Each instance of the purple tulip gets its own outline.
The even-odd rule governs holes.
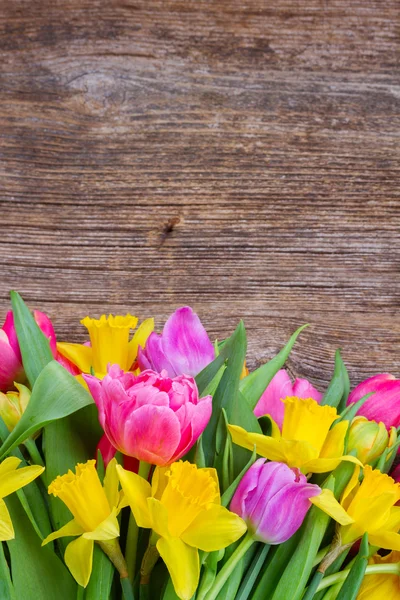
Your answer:
[[[320,403],[323,394],[316,390],[308,380],[297,378],[293,385],[286,370],[283,369],[278,371],[269,384],[255,407],[254,412],[257,418],[267,414],[276,422],[280,429],[282,428],[284,413],[284,403],[281,401],[287,397],[297,397],[303,399],[311,398]]]
[[[124,373],[117,364],[108,368],[108,374],[101,380],[89,375],[83,375],[98,408],[100,424],[112,445],[124,454],[155,465],[164,466],[176,461],[189,451],[204,430],[210,418],[212,409],[212,396],[199,398],[196,384],[193,378],[184,375],[173,378],[168,377],[166,372],[159,374],[148,369],[137,376],[131,373]]]
[[[250,467],[240,482],[230,504],[230,509],[244,519],[255,540],[274,545],[282,543],[289,539],[300,527],[311,504],[309,499],[321,493],[321,488],[317,485],[308,483],[306,477],[297,469],[291,469],[285,463],[267,462],[262,457]]]
[[[189,307],[183,307],[178,309],[170,316],[165,324],[162,334],[151,333],[146,343],[145,349],[139,348],[138,357],[139,366],[141,370],[150,369],[159,373],[165,369],[170,377],[181,375],[188,375],[194,377],[215,358],[215,350],[197,314]]]
[[[400,426],[400,381],[390,374],[382,373],[369,378],[360,383],[351,393],[348,398],[347,405],[356,402],[369,393],[373,393],[358,411],[357,414],[365,417],[369,420],[379,422],[383,422],[387,428]]]

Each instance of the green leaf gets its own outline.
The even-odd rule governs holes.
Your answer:
[[[368,534],[365,532],[361,541],[360,548],[356,559],[337,597],[337,600],[356,600],[365,572],[368,562],[369,553],[368,538]]]
[[[258,401],[268,385],[277,372],[283,367],[295,343],[298,336],[308,324],[306,324],[299,328],[290,338],[286,345],[274,358],[251,373],[240,382],[240,390],[246,398],[252,411],[256,406]]]
[[[259,546],[250,566],[247,569],[246,574],[241,584],[237,594],[234,600],[247,600],[251,593],[255,583],[263,567],[270,549],[268,544],[260,543]]]
[[[231,484],[224,492],[221,497],[221,504],[225,507],[227,507],[231,500],[242,478],[249,468],[255,462],[256,458],[256,450],[254,449],[249,461]]]
[[[251,563],[252,562],[257,551],[257,544],[253,544],[247,551],[241,560],[237,564],[226,582],[218,594],[216,600],[236,599],[238,590],[240,586],[243,576],[243,574],[247,572]],[[233,545],[228,547],[224,556],[224,560],[226,561],[232,553],[230,552],[231,548],[236,548],[240,542],[237,542]]]
[[[223,364],[217,372],[216,374],[210,382],[204,389],[201,395],[203,397],[209,395],[214,396],[219,384],[226,369],[226,364]]]
[[[3,543],[0,542],[0,598],[3,600],[17,600],[14,587],[11,580],[10,571],[4,554],[4,550]]]
[[[95,544],[94,549],[92,574],[91,575],[90,580],[85,592],[85,600],[110,600],[110,594],[114,576],[115,570],[112,564],[108,558],[97,544]]]
[[[340,350],[336,350],[335,357],[335,363],[334,372],[328,388],[321,401],[321,405],[329,405],[338,408],[346,394],[348,395],[349,384],[349,380],[346,368],[341,357]]]
[[[92,398],[79,382],[63,367],[55,361],[50,361],[42,371],[36,380],[29,403],[19,422],[0,448],[0,460],[15,447],[49,423],[62,418],[93,402]]]
[[[232,404],[231,413],[229,422],[233,425],[239,425],[249,432],[262,433],[261,427],[257,419],[244,396],[239,390],[235,399]],[[244,467],[250,459],[251,455],[251,451],[244,448],[238,445],[234,444],[232,445],[233,453],[234,473],[235,477]]]
[[[15,326],[20,347],[24,369],[31,386],[33,386],[40,373],[47,363],[53,360],[53,356],[50,347],[49,341],[40,329],[28,307],[17,292],[11,290],[10,294]]]

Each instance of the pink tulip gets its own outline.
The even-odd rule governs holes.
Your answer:
[[[347,403],[348,405],[359,400],[369,393],[373,393],[358,411],[357,414],[363,416],[372,421],[383,422],[387,428],[400,426],[400,380],[397,380],[392,374],[382,373],[369,378],[360,383],[350,394]]]
[[[164,466],[176,461],[189,451],[205,428],[210,418],[212,409],[212,397],[208,396],[199,399],[197,387],[193,378],[183,375],[171,379],[165,371],[160,374],[147,370],[136,376],[131,373],[124,373],[117,364],[109,367],[107,375],[101,380],[89,375],[83,375],[98,408],[100,423],[112,445],[124,454],[155,465]]]
[[[321,488],[317,485],[308,483],[306,477],[297,469],[291,469],[285,463],[267,462],[262,457],[250,467],[241,480],[231,501],[230,509],[245,520],[250,531],[256,540],[271,544],[280,544],[289,539],[300,527],[311,504],[309,499],[321,493]]]
[[[297,378],[293,385],[286,370],[283,369],[278,371],[269,384],[255,407],[254,412],[257,417],[269,414],[281,429],[282,428],[284,412],[284,408],[283,399],[294,396],[303,399],[311,398],[319,402],[322,400],[322,394],[312,386],[308,380]]]
[[[139,348],[138,358],[140,370],[151,369],[159,373],[165,369],[170,377],[184,374],[195,377],[198,373],[214,360],[215,356],[214,348],[197,314],[189,307],[183,307],[176,310],[169,318],[165,324],[162,334],[151,333],[146,343],[145,349]]]

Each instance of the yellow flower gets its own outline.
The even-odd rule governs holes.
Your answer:
[[[24,467],[20,469],[17,468],[22,461],[15,457],[7,457],[0,465],[0,541],[10,540],[14,538],[14,531],[10,515],[3,498],[30,483],[44,471],[44,467],[35,465]]]
[[[382,598],[393,600],[400,600],[400,576],[395,574],[381,573],[383,574],[367,574],[364,578],[357,596],[357,600],[382,600]],[[369,565],[395,564],[400,562],[400,552],[396,551],[392,551],[391,553],[383,557],[377,554],[369,559]]]
[[[400,551],[400,535],[397,533],[400,527],[400,506],[395,506],[400,498],[400,484],[396,483],[391,477],[376,470],[367,465],[364,470],[364,479],[359,483],[359,474],[360,470],[357,465],[351,479],[345,489],[339,504],[330,490],[324,489],[320,495],[310,499],[311,502],[326,512],[341,525],[338,529],[342,545],[350,544],[363,536],[367,531],[369,541],[372,545],[382,548]]]
[[[193,595],[198,584],[200,570],[198,549],[209,552],[224,548],[239,539],[246,530],[246,525],[240,517],[221,506],[218,479],[215,469],[203,468],[199,469],[191,463],[179,461],[167,467],[156,467],[151,485],[141,477],[117,465],[117,470],[124,493],[139,527],[150,528],[155,532],[157,539],[156,547],[168,569],[177,595],[184,600],[189,600]]]
[[[58,343],[57,348],[60,353],[78,367],[81,372],[88,373],[93,369],[97,377],[106,375],[108,363],[117,364],[125,371],[130,371],[136,359],[139,346],[144,347],[147,339],[154,328],[154,318],[147,319],[142,322],[131,339],[129,341],[130,330],[137,328],[138,318],[128,314],[124,316],[102,315],[99,320],[86,317],[80,322],[88,329],[91,346],[69,343]]]
[[[14,384],[18,391],[10,391],[6,393],[0,392],[0,415],[9,431],[12,431],[20,419],[27,406],[32,392],[25,386],[15,382]]]
[[[124,506],[122,493],[118,491],[119,484],[116,469],[116,462],[114,458],[108,465],[104,481],[104,487],[102,486],[95,467],[95,460],[90,460],[84,464],[77,464],[75,474],[71,471],[62,476],[58,476],[49,486],[48,492],[61,499],[70,510],[74,518],[57,531],[51,534],[43,541],[42,545],[60,537],[69,536],[81,536],[67,546],[64,558],[66,563],[75,579],[81,586],[86,587],[89,581],[92,567],[94,541],[99,542],[105,542],[113,540],[119,536],[119,524],[117,518],[120,509]]]
[[[361,464],[354,456],[343,455],[348,422],[342,421],[330,428],[338,416],[335,408],[326,405],[321,407],[314,399],[300,399],[296,397],[287,397],[284,401],[285,407],[282,431],[281,433],[278,426],[271,418],[272,426],[271,436],[248,432],[239,426],[229,425],[228,428],[232,436],[233,442],[250,450],[255,446],[258,454],[273,461],[282,462],[291,467],[297,467],[304,473],[322,473],[334,470],[342,460],[353,462]]]

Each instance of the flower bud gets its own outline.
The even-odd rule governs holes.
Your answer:
[[[349,431],[348,446],[348,451],[356,450],[358,459],[364,464],[372,463],[381,455],[388,445],[389,441],[389,436],[384,423],[380,422],[370,421],[364,417],[359,416],[355,418],[351,424]]]
[[[289,539],[300,527],[311,504],[309,499],[320,494],[321,490],[319,486],[308,483],[306,477],[297,469],[291,469],[285,463],[267,462],[261,458],[250,467],[240,482],[232,499],[230,509],[244,519],[250,532],[254,535],[255,540],[270,544],[280,544]]]
[[[25,386],[21,384],[15,383],[15,385],[18,391],[10,391],[5,394],[0,391],[0,416],[3,420],[9,431],[12,431],[19,421],[30,399],[31,391]]]

